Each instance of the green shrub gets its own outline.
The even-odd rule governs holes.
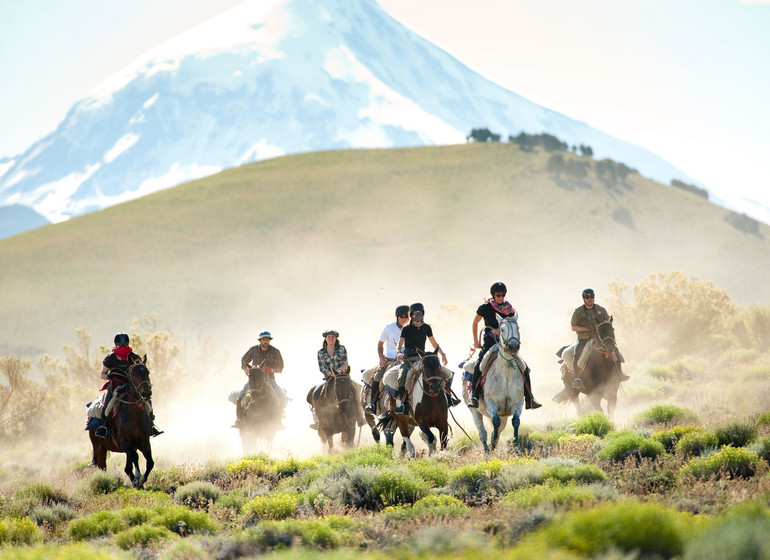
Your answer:
[[[472,464],[463,465],[450,473],[450,489],[453,495],[467,502],[472,502],[482,497],[490,487],[493,480],[506,463],[498,459],[490,460]]]
[[[744,447],[756,440],[757,436],[757,429],[754,422],[742,420],[730,420],[722,423],[715,427],[713,431],[717,438],[720,446],[729,445],[735,447]]]
[[[750,450],[754,452],[762,459],[767,462],[770,462],[770,437],[766,438],[763,438],[749,447]]]
[[[590,434],[601,438],[605,436],[610,432],[614,430],[614,425],[604,413],[600,412],[594,412],[576,420],[571,426],[572,430],[575,434]]]
[[[244,514],[255,519],[283,519],[291,516],[295,514],[298,503],[298,497],[294,494],[276,493],[278,494],[263,496],[258,496],[249,501],[243,507]]]
[[[77,511],[72,507],[66,504],[54,504],[50,506],[34,506],[28,516],[39,526],[46,525],[50,527],[55,527],[64,521],[68,521],[76,517]]]
[[[543,481],[544,462],[531,461],[524,463],[505,464],[499,471],[497,475],[492,481],[493,486],[496,492],[503,494],[514,490],[532,485],[539,484]]]
[[[212,503],[216,502],[220,495],[220,491],[218,487],[209,482],[203,481],[195,481],[177,488],[174,497],[178,503],[199,509],[208,507]]]
[[[710,456],[694,459],[681,468],[681,472],[691,474],[697,478],[707,478],[711,476],[733,478],[751,478],[762,466],[762,461],[755,452],[742,448],[734,448],[726,446],[716,453]]]
[[[546,503],[557,505],[563,505],[567,504],[582,507],[591,505],[600,500],[600,496],[609,496],[611,493],[593,486],[579,486],[573,482],[566,485],[556,483],[552,481],[546,484],[534,486],[511,492],[505,495],[502,502],[523,509],[531,508]]]
[[[334,549],[344,545],[359,544],[360,532],[366,528],[347,517],[333,516],[328,516],[320,519],[302,520],[265,521],[253,528],[244,531],[243,538],[248,541],[255,541],[262,547],[270,549],[278,549],[289,548],[297,542],[302,545],[322,549]]]
[[[146,547],[152,544],[157,544],[170,538],[174,535],[164,527],[148,525],[143,525],[132,527],[115,535],[115,542],[121,549],[128,550],[139,546]]]
[[[16,545],[29,545],[34,544],[42,540],[42,533],[35,523],[27,517],[0,520],[0,546],[7,544]]]
[[[290,477],[303,470],[308,469],[314,469],[319,467],[318,462],[311,460],[301,460],[294,457],[289,457],[286,459],[278,460],[271,466],[271,472],[275,475],[282,478]]]
[[[698,432],[703,431],[701,427],[687,425],[689,426],[675,426],[670,429],[654,433],[651,437],[653,439],[660,442],[668,453],[673,453],[678,443],[684,435],[694,432]]]
[[[18,491],[14,494],[13,499],[22,499],[29,498],[42,505],[47,505],[63,503],[68,503],[68,500],[63,491],[51,487],[50,485],[41,483],[34,483]]]
[[[586,510],[574,511],[556,519],[548,526],[538,531],[526,540],[542,543],[550,548],[563,548],[586,557],[607,557],[613,550],[624,554],[638,554],[642,557],[657,557],[668,558],[680,556],[684,549],[684,538],[693,523],[690,515],[678,512],[655,503],[642,503],[623,501]]]
[[[676,449],[676,453],[687,457],[703,455],[705,452],[718,449],[719,445],[717,436],[709,432],[699,431],[694,431],[683,435],[677,444]]]
[[[234,511],[234,513],[238,514],[242,513],[242,507],[248,502],[250,498],[245,496],[242,489],[237,489],[221,496],[215,505],[215,510],[222,510],[229,509]]]
[[[670,366],[656,365],[651,365],[645,369],[645,373],[654,379],[661,381],[672,381],[676,378],[676,374],[674,370]]]
[[[98,537],[116,533],[124,528],[124,522],[119,514],[111,511],[100,511],[82,518],[71,520],[68,526],[67,534],[71,540],[89,540]]]
[[[606,445],[599,453],[599,459],[610,460],[620,462],[629,457],[634,457],[638,459],[643,457],[654,458],[665,454],[665,450],[663,446],[660,442],[646,438],[637,432],[627,431],[617,433]]]
[[[438,517],[443,517],[461,515],[465,514],[471,511],[463,502],[451,496],[445,495],[431,495],[419,500],[412,505],[389,506],[383,510],[382,514],[385,519],[392,520],[401,520],[413,518],[422,519],[427,516]]]
[[[420,478],[432,487],[441,487],[446,486],[449,482],[450,474],[446,466],[434,459],[424,458],[407,463],[407,467],[410,472]]]
[[[158,509],[154,510],[146,507],[126,507],[117,512],[123,522],[124,526],[133,526],[148,523],[157,516]]]
[[[569,436],[568,432],[561,430],[550,430],[545,432],[536,432],[524,434],[520,434],[520,445],[529,448],[537,445],[545,447],[551,447],[559,444],[559,439],[563,436]]]
[[[122,476],[104,471],[98,470],[85,480],[85,488],[86,492],[92,495],[109,494],[125,486]]]
[[[134,560],[134,555],[125,551],[105,548],[102,546],[92,545],[88,543],[72,543],[70,544],[50,544],[16,548],[5,548],[2,552],[2,560]]]
[[[638,419],[645,425],[678,423],[682,424],[695,423],[699,421],[697,416],[694,411],[674,405],[655,405],[638,415]]]
[[[594,465],[590,464],[579,464],[574,466],[562,465],[553,465],[544,467],[542,475],[544,481],[553,480],[562,483],[573,481],[580,484],[588,484],[603,481],[607,479],[607,475],[601,469]]]
[[[684,560],[721,560],[729,558],[744,559],[770,557],[770,515],[766,507],[762,504],[754,502],[750,502],[739,505],[709,522],[707,528],[688,540],[685,545]]]
[[[228,464],[224,467],[227,473],[234,476],[246,476],[250,475],[263,476],[271,473],[272,461],[265,453],[261,455],[246,457],[233,463]]]
[[[341,463],[348,466],[376,466],[381,467],[394,466],[396,462],[393,456],[394,447],[375,445],[370,445],[348,450],[340,457]]]
[[[757,426],[765,426],[770,425],[770,412],[763,412],[757,417],[756,422],[755,422]]]
[[[428,484],[421,478],[413,474],[403,467],[384,468],[372,466],[360,466],[352,468],[349,474],[349,481],[343,492],[343,503],[358,508],[372,510],[379,510],[389,505],[413,503],[429,493]]]
[[[739,386],[744,385],[760,384],[766,381],[770,376],[770,365],[756,365],[741,370],[734,382],[734,384]]]
[[[177,505],[161,508],[157,508],[154,516],[152,520],[153,524],[162,526],[172,531],[180,522],[184,522],[187,528],[190,533],[215,533],[219,531],[219,527],[206,513],[197,511],[195,513],[186,507]]]

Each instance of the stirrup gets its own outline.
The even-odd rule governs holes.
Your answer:
[[[97,437],[102,438],[106,438],[108,434],[108,430],[106,426],[100,426],[95,430],[94,435]]]
[[[573,389],[583,389],[585,388],[583,384],[582,379],[578,377],[577,377],[572,381],[571,385]]]
[[[394,411],[396,414],[403,415],[408,415],[410,412],[410,406],[407,402],[403,402],[403,403],[395,408],[394,407]]]
[[[471,396],[470,401],[467,406],[470,408],[478,408],[479,406],[479,401],[477,397]]]
[[[151,428],[151,437],[155,437],[164,433],[165,432],[159,429],[154,425]]]
[[[364,410],[367,412],[370,412],[373,416],[376,412],[376,405],[373,403],[368,403]]]

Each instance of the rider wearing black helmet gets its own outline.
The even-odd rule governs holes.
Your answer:
[[[392,322],[385,326],[378,341],[377,350],[379,358],[379,367],[373,378],[371,388],[370,401],[366,408],[371,414],[376,414],[376,404],[382,379],[385,372],[396,360],[398,348],[398,343],[401,336],[402,329],[409,321],[409,306],[405,305],[400,305],[395,310],[396,321]]]
[[[106,413],[107,407],[113,395],[113,390],[118,386],[122,384],[119,380],[111,379],[108,375],[110,372],[115,371],[126,374],[130,365],[143,361],[140,357],[132,351],[128,334],[122,332],[115,334],[114,341],[115,346],[110,354],[105,357],[103,361],[103,367],[101,373],[101,377],[109,382],[105,386],[107,393],[103,404],[101,420],[101,425],[95,430],[95,437],[105,438],[108,434],[108,429],[106,423]],[[153,423],[151,436],[156,436],[162,433],[154,424],[154,413],[152,416]]]
[[[586,344],[595,336],[597,336],[597,325],[610,319],[610,317],[606,309],[595,303],[595,293],[593,289],[589,288],[582,291],[582,297],[584,301],[583,305],[574,310],[571,320],[571,329],[577,333],[578,338],[577,345],[573,358],[573,370],[576,376],[579,375],[578,368],[578,360]],[[619,371],[619,377],[623,382],[631,378]]]
[[[406,398],[406,380],[408,372],[419,358],[418,350],[424,352],[426,340],[430,341],[435,351],[441,356],[443,365],[447,364],[446,355],[435,340],[431,326],[423,322],[425,311],[424,306],[420,303],[414,303],[409,308],[410,322],[402,328],[397,352],[405,359],[398,379],[398,391],[402,404],[393,410],[398,414],[409,414],[410,406]],[[445,382],[451,384],[451,373],[445,376]],[[457,403],[447,395],[450,406]]]
[[[482,359],[490,348],[496,344],[500,335],[498,315],[505,318],[516,313],[515,309],[505,298],[507,291],[506,285],[501,282],[495,282],[490,288],[491,298],[478,307],[472,326],[474,347],[481,350],[476,363],[471,384],[472,388],[472,395],[468,407],[477,408],[479,404],[478,400],[481,390],[481,373],[480,368]],[[525,405],[527,409],[535,409],[543,406],[536,401],[532,393],[529,368],[527,367],[523,375],[524,379]],[[479,335],[478,326],[482,319],[484,320],[483,340],[479,341]]]

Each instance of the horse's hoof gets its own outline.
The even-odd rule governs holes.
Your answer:
[[[380,439],[380,434],[379,430],[375,427],[374,426],[371,430],[372,435],[375,441],[379,443]]]

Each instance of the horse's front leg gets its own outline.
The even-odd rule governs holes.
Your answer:
[[[484,453],[489,453],[489,448],[487,442],[487,432],[484,424],[482,415],[477,408],[470,408],[471,413],[474,424],[476,425],[480,440],[484,448]]]
[[[493,401],[487,402],[487,410],[490,416],[492,422],[493,428],[490,445],[490,447],[493,451],[495,449],[498,441],[500,431],[501,421],[498,411],[497,404]]]
[[[140,487],[141,481],[141,473],[138,464],[138,453],[135,448],[131,448],[125,450],[126,460],[124,471],[127,475],[135,488]]]
[[[435,453],[436,449],[436,438],[429,426],[426,422],[422,421],[417,424],[421,430],[420,435],[424,442],[425,441],[428,446],[429,454]]]
[[[154,461],[152,455],[151,446],[149,441],[142,447],[141,451],[145,459],[145,472],[141,479],[142,484],[147,481],[148,477],[154,466]]]
[[[610,420],[613,420],[616,407],[617,403],[617,392],[614,392],[606,398],[607,402],[607,414]]]
[[[448,422],[444,422],[439,428],[441,447],[442,450],[446,450],[448,445],[448,439],[449,427]]]
[[[521,406],[520,404],[516,407],[515,407],[511,421],[514,433],[514,446],[518,446],[519,442],[519,430],[520,424]]]

